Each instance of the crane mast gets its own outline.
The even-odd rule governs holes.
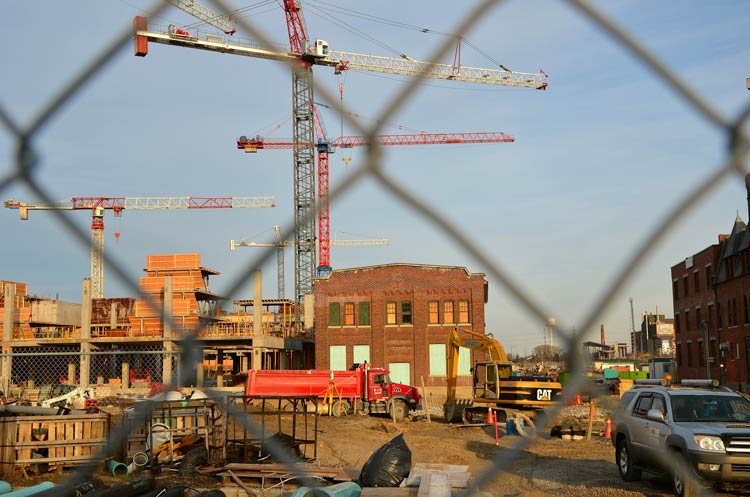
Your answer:
[[[293,148],[295,248],[295,323],[298,332],[302,332],[302,315],[305,295],[311,294],[316,267],[316,230],[314,215],[316,208],[313,150],[314,146],[313,85],[312,64],[332,66],[337,73],[347,70],[357,70],[486,84],[542,89],[547,89],[546,74],[518,73],[505,70],[484,69],[416,61],[408,57],[396,58],[370,56],[348,52],[330,52],[327,42],[316,39],[311,50],[302,12],[300,0],[283,0],[290,53],[207,37],[205,41],[182,30],[170,30],[163,32],[149,30],[147,19],[139,16],[134,19],[135,43],[135,56],[147,56],[149,41],[239,55],[290,62],[292,73],[292,91],[293,143],[299,144]],[[219,15],[201,17],[195,0],[169,0],[173,5],[226,32]],[[327,216],[327,190],[321,199],[324,217],[319,217],[319,227],[328,237]],[[318,180],[327,182],[327,149],[323,165],[325,178]],[[328,243],[325,244],[323,257],[327,257]]]
[[[92,298],[104,298],[104,221],[103,216],[105,210],[113,210],[116,217],[121,216],[123,210],[190,209],[262,208],[275,207],[274,197],[165,197],[138,197],[134,198],[118,197],[77,197],[48,204],[32,204],[11,199],[4,202],[4,207],[19,210],[20,220],[28,220],[28,211],[33,210],[90,210],[92,214],[91,235],[91,266]]]

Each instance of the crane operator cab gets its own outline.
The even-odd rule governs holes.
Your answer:
[[[304,55],[308,55],[317,58],[328,58],[329,47],[328,43],[324,40],[319,39],[315,39],[312,47],[310,51]]]
[[[476,363],[473,373],[474,393],[474,398],[499,399],[499,381],[506,381],[511,379],[512,373],[512,363]]]

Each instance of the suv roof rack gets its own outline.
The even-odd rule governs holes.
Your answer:
[[[684,387],[707,388],[720,388],[720,381],[716,379],[684,379],[677,383],[672,383],[666,379],[636,379],[634,382],[634,387],[656,387],[660,386],[665,387]]]
[[[679,384],[683,386],[702,387],[706,388],[711,387],[716,388],[720,386],[720,381],[716,379],[683,379]]]

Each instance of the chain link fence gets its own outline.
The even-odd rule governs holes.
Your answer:
[[[730,176],[744,176],[748,155],[748,137],[742,132],[750,114],[750,106],[739,109],[734,118],[726,118],[714,103],[693,91],[684,79],[667,67],[642,43],[589,2],[582,0],[568,0],[575,10],[650,69],[653,75],[713,127],[713,131],[725,135],[727,145],[722,162],[714,167],[709,177],[682,195],[681,200],[655,222],[643,242],[611,276],[609,286],[604,289],[581,321],[574,326],[558,322],[560,341],[573,375],[568,384],[568,392],[580,391],[584,382],[581,335],[566,334],[565,330],[588,330],[595,326],[604,311],[647,259],[671,235],[674,226]],[[488,280],[508,293],[517,306],[536,318],[543,326],[549,316],[541,296],[530,294],[516,284],[510,269],[502,266],[472,237],[441,213],[435,204],[421,200],[415,189],[402,185],[383,169],[381,148],[376,140],[370,140],[366,163],[359,167],[330,193],[332,204],[365,180],[376,183],[404,206],[441,231],[445,237],[461,248],[476,265],[487,269]],[[36,167],[42,153],[37,147],[41,130],[63,109],[74,104],[74,99],[114,56],[132,43],[132,29],[128,27],[117,37],[101,41],[102,49],[94,59],[82,65],[74,78],[60,86],[59,92],[46,103],[29,126],[21,126],[0,99],[0,117],[5,133],[13,137],[16,147],[16,161],[0,176],[0,192],[20,184],[26,185],[42,202],[52,203],[51,187]],[[171,361],[181,384],[195,384],[195,365],[202,360],[199,330],[193,330],[179,340],[179,355],[154,347],[127,346],[90,352],[90,385],[102,384],[122,376],[123,364],[128,363],[133,370],[162,371],[162,360]],[[81,372],[78,367],[81,350],[77,347],[56,347],[40,358],[35,348],[14,349],[13,376],[38,384],[62,384]],[[511,450],[503,451],[490,461],[487,468],[462,495],[473,495],[519,456],[530,440],[521,437]],[[466,7],[453,30],[459,36],[468,32],[492,11],[501,8],[504,2],[485,0]],[[398,110],[413,99],[420,81],[415,77],[384,107],[375,123],[391,122]],[[261,252],[237,277],[228,293],[235,294],[242,283],[250,278],[255,268],[276,257],[276,248]],[[230,415],[237,415],[236,421],[248,433],[262,434],[260,427],[232,403],[224,402],[220,393],[212,393]],[[123,281],[135,295],[139,293],[138,280],[105,256],[111,275]],[[78,238],[82,247],[88,246],[89,234],[57,211],[58,223]],[[113,429],[102,455],[111,454],[128,439],[127,428]],[[260,29],[244,17],[235,21],[243,31],[268,46],[273,46]],[[448,39],[436,47],[430,60],[434,63],[445,59],[454,48],[454,39]],[[78,469],[65,484],[72,486],[94,472],[96,462]],[[346,116],[348,126],[369,138],[380,133],[379,124],[365,129],[357,122]],[[339,99],[328,88],[315,86],[316,99],[335,106]],[[293,471],[302,471],[281,447],[270,447],[271,451]],[[134,419],[146,420],[151,412],[150,402],[138,403]],[[149,17],[157,17],[168,5],[158,1],[148,12]],[[283,236],[286,240],[295,232],[291,221],[284,226]],[[315,487],[318,482],[300,473],[300,483]],[[229,5],[216,0],[216,9],[229,14]],[[552,419],[559,408],[553,408],[547,415]],[[156,375],[147,381],[158,382],[161,378]]]

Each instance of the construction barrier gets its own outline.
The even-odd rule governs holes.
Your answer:
[[[83,464],[101,456],[100,449],[106,445],[109,436],[110,418],[108,414],[83,414],[77,415],[16,416],[0,418],[0,476],[11,476],[17,467],[25,470],[33,466],[45,465],[46,469],[53,469]]]

